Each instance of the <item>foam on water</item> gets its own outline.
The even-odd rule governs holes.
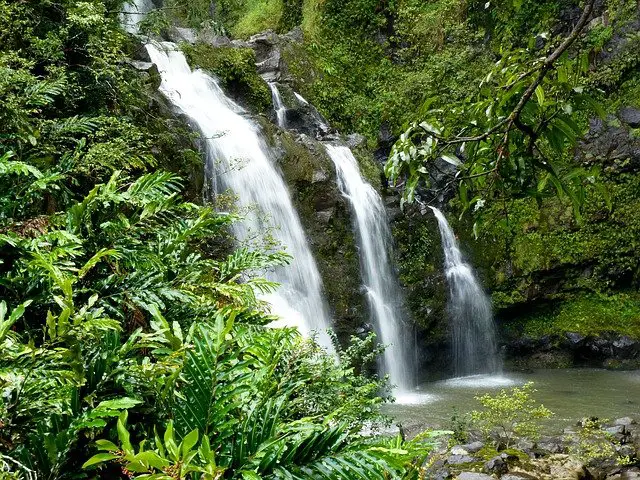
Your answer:
[[[448,379],[438,383],[451,387],[458,388],[498,388],[515,386],[521,383],[521,382],[515,379],[502,375],[481,374],[477,375],[459,377]]]

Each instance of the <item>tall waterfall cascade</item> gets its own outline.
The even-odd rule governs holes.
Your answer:
[[[435,207],[431,207],[438,222],[444,253],[444,268],[450,292],[448,308],[451,324],[454,372],[456,376],[465,376],[486,373],[495,373],[501,370],[501,361],[497,352],[496,331],[492,311],[491,302],[479,283],[471,266],[465,261],[454,233],[442,212]]]
[[[338,184],[340,191],[350,204],[353,214],[354,227],[357,234],[363,284],[372,317],[379,339],[383,344],[388,345],[383,356],[383,370],[388,374],[400,393],[409,391],[414,385],[413,363],[410,359],[414,352],[411,347],[413,339],[411,334],[404,326],[404,305],[403,296],[392,267],[391,251],[392,243],[388,217],[382,199],[376,191],[361,175],[358,163],[350,149],[344,146],[326,145],[326,149],[336,168]]]
[[[280,284],[276,292],[264,295],[263,299],[272,305],[272,312],[280,317],[279,325],[297,327],[305,336],[316,331],[318,343],[332,351],[332,344],[326,332],[331,323],[322,292],[322,281],[297,214],[294,208],[287,188],[276,168],[259,129],[247,116],[245,111],[226,96],[215,80],[200,70],[191,70],[183,54],[171,43],[149,43],[146,47],[152,60],[157,66],[161,76],[160,92],[197,127],[205,142],[207,170],[217,192],[231,190],[238,198],[237,206],[245,213],[243,220],[234,224],[234,235],[240,244],[250,243],[252,238],[261,238],[268,234],[293,257],[291,264],[267,273],[267,278]]]

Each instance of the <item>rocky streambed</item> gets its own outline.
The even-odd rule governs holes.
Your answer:
[[[499,439],[481,440],[478,434],[471,431],[468,444],[456,444],[453,438],[448,438],[429,458],[425,464],[426,478],[437,480],[455,479],[462,480],[614,480],[640,480],[639,456],[640,452],[640,427],[635,418],[623,417],[601,425],[596,418],[585,419],[565,428],[561,434],[541,437],[535,441],[519,439],[508,449]]]

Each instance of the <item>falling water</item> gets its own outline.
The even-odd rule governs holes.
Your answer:
[[[309,103],[306,99],[296,92],[294,92],[294,95],[302,104],[309,105]]]
[[[449,310],[451,323],[455,376],[463,376],[484,373],[495,373],[501,369],[501,363],[497,352],[495,328],[490,300],[481,287],[470,265],[464,261],[453,231],[441,211],[434,207],[430,207],[433,211],[438,221],[445,258],[445,272],[450,289]]]
[[[404,306],[403,297],[392,268],[391,253],[391,238],[386,211],[381,198],[375,190],[361,175],[357,161],[350,150],[343,146],[326,145],[326,149],[336,168],[339,188],[342,194],[348,199],[354,214],[354,225],[357,232],[363,281],[372,315],[380,340],[389,346],[385,351],[383,359],[384,369],[400,392],[405,392],[412,388],[414,383],[412,363],[409,359],[412,352],[412,334],[403,329],[403,318]]]
[[[245,112],[225,95],[214,79],[199,70],[191,71],[183,54],[171,43],[147,44],[149,55],[161,73],[161,92],[197,126],[206,142],[207,166],[217,191],[232,190],[238,197],[238,206],[247,212],[243,221],[235,223],[234,234],[239,242],[250,242],[252,238],[262,238],[269,233],[294,257],[291,265],[279,268],[267,275],[270,280],[280,283],[278,290],[263,297],[272,305],[272,312],[280,317],[282,325],[295,326],[305,335],[317,330],[319,343],[329,350],[332,344],[325,330],[331,325],[322,293],[322,282],[306,238],[284,182],[274,166],[269,152],[256,125],[247,118]]]
[[[120,16],[121,23],[124,29],[128,32],[134,34],[138,33],[139,28],[139,24],[143,19],[146,14],[155,8],[151,0],[129,0],[124,3],[123,7],[123,11]]]
[[[276,113],[277,121],[278,126],[282,128],[286,128],[286,108],[283,102],[279,91],[276,84],[270,81],[268,84],[271,91],[274,107]]]

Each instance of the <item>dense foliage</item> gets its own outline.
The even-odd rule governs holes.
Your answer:
[[[119,25],[120,1],[70,0],[22,2],[0,1],[2,23],[0,65],[1,134],[0,170],[0,478],[310,478],[415,478],[432,442],[427,436],[406,443],[402,438],[381,439],[359,436],[364,424],[374,427],[383,421],[378,406],[389,397],[387,380],[370,375],[379,352],[374,337],[355,339],[334,358],[292,330],[267,328],[273,318],[259,296],[278,287],[261,277],[269,269],[291,261],[279,251],[254,251],[233,247],[227,230],[238,218],[189,201],[200,195],[175,172],[190,175],[195,154],[188,136],[174,118],[164,117],[154,98],[154,79],[129,67],[126,56],[134,47]]]

